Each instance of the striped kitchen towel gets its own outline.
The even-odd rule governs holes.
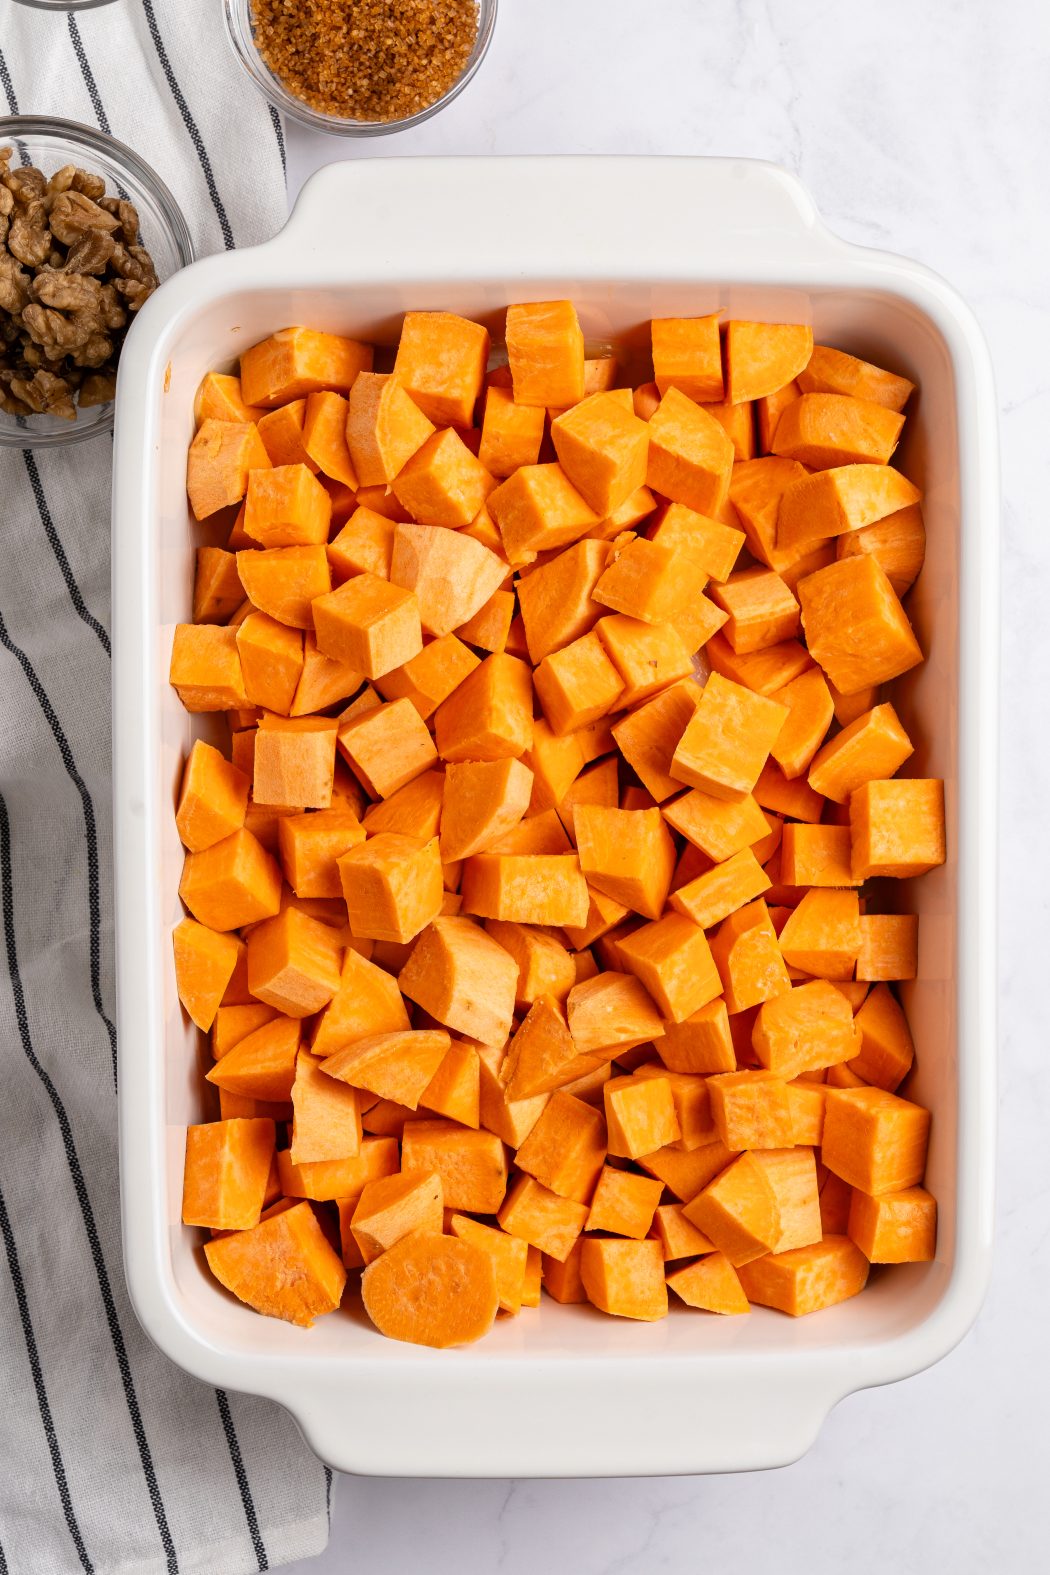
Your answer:
[[[327,1541],[330,1475],[308,1450],[289,1415],[270,1403],[205,1387],[173,1366],[141,1333],[129,1304],[122,1272],[117,1170],[111,872],[109,563],[111,439],[103,436],[84,444],[53,450],[0,449],[0,1054],[0,1348],[4,1393],[0,1414],[0,1575],[58,1575],[85,1570],[104,1575],[237,1575],[314,1555]],[[136,148],[158,171],[182,208],[199,253],[257,242],[279,229],[286,212],[282,126],[241,72],[226,46],[218,0],[127,0],[75,15],[29,9],[0,0],[0,113],[51,113],[99,127]]]

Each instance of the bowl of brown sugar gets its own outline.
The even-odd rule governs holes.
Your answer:
[[[346,136],[373,136],[405,129],[424,121],[451,102],[473,77],[488,49],[496,18],[497,0],[224,0],[227,33],[237,58],[267,99],[281,112],[315,129]]]

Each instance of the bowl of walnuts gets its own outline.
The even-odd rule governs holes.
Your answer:
[[[120,349],[136,313],[162,280],[193,260],[192,239],[169,189],[133,150],[104,133],[62,119],[21,116],[0,118],[0,446],[39,447],[83,440],[111,428]]]

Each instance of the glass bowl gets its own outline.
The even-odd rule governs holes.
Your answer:
[[[235,55],[257,87],[276,109],[312,129],[344,136],[372,137],[409,129],[425,121],[452,102],[472,79],[486,54],[492,37],[499,0],[476,0],[478,12],[478,30],[473,47],[462,72],[448,90],[430,105],[412,115],[397,119],[380,121],[345,118],[318,111],[289,92],[263,59],[254,40],[251,0],[223,0],[227,34]]]
[[[113,0],[16,0],[16,3],[32,8],[50,11],[70,11],[94,8],[111,3]]]
[[[108,135],[78,123],[50,117],[16,116],[0,118],[0,146],[14,145],[17,158],[41,168],[48,177],[67,163],[75,163],[104,177],[108,193],[125,195],[138,209],[143,244],[149,249],[161,282],[193,260],[193,245],[186,223],[170,191],[135,151]],[[79,411],[74,422],[46,414],[15,417],[0,410],[0,446],[43,447],[81,441],[111,429],[113,420],[112,402]]]

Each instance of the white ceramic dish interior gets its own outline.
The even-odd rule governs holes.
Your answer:
[[[336,1468],[371,1474],[513,1476],[655,1474],[735,1470],[784,1464],[807,1450],[832,1406],[848,1392],[908,1376],[942,1357],[971,1325],[984,1291],[990,1254],[995,1114],[995,905],[998,502],[995,407],[988,355],[970,312],[941,279],[901,258],[851,247],[826,231],[801,185],[776,167],[743,161],[619,159],[427,160],[336,163],[308,183],[285,230],[265,247],[204,260],[176,276],[149,302],[124,349],[118,407],[114,494],[115,766],[122,1187],[126,1267],[132,1298],[145,1329],[173,1359],[205,1381],[274,1398],[293,1412],[316,1451]],[[947,781],[949,863],[903,893],[921,912],[920,978],[904,992],[919,1052],[912,1093],[935,1111],[927,1179],[942,1211],[936,1262],[876,1273],[862,1297],[798,1323],[764,1309],[730,1320],[677,1309],[663,1322],[642,1326],[545,1300],[540,1311],[501,1322],[479,1346],[442,1353],[385,1341],[353,1312],[329,1316],[308,1333],[249,1312],[208,1279],[193,1235],[179,1223],[185,1125],[201,1117],[199,1050],[177,1002],[170,947],[182,854],[172,816],[180,767],[200,722],[185,713],[166,682],[173,626],[188,616],[194,563],[183,482],[194,391],[205,370],[230,366],[243,348],[284,324],[310,324],[390,343],[407,308],[449,309],[486,320],[498,335],[507,302],[567,296],[576,301],[588,337],[643,345],[651,316],[722,311],[754,319],[812,320],[816,336],[907,373],[921,389],[911,408],[900,462],[925,490],[929,556],[909,606],[928,662],[894,694],[917,748],[908,770]],[[646,215],[619,229],[613,215]]]

